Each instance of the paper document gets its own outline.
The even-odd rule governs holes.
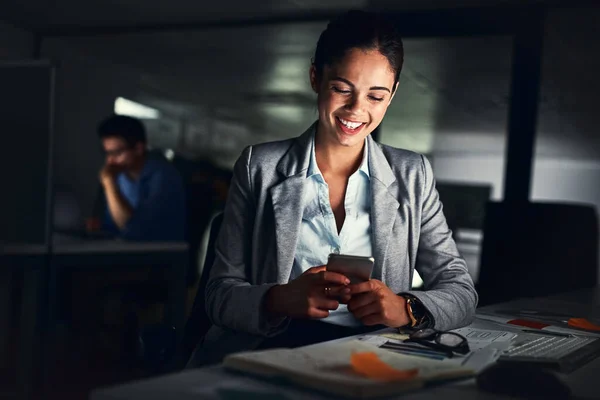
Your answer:
[[[494,322],[503,325],[511,326],[520,329],[531,329],[531,324],[527,319],[520,317],[501,315],[486,314],[478,313],[477,318],[482,320]],[[552,332],[587,336],[600,337],[600,333],[575,329],[561,326],[544,324],[542,325],[536,325],[541,332],[545,331]]]
[[[487,366],[495,362],[501,355],[506,350],[510,347],[512,342],[517,336],[515,333],[506,331],[479,329],[467,327],[451,331],[461,335],[467,338],[471,352],[463,356],[458,354],[451,358],[436,353],[415,343],[404,343],[404,340],[408,339],[408,334],[402,334],[391,331],[366,334],[358,338],[363,342],[393,352],[410,355],[467,368],[477,373]]]
[[[224,363],[225,367],[263,375],[287,378],[297,383],[317,389],[355,397],[373,397],[397,393],[422,387],[426,382],[473,376],[474,371],[461,365],[391,352],[358,340],[349,340],[344,342],[324,343],[293,349],[277,349],[233,354],[225,358]],[[398,371],[419,370],[413,379],[395,382],[383,382],[362,376],[354,372],[351,363],[352,355],[357,353],[373,353],[381,362]]]
[[[350,356],[354,352],[374,352],[386,363],[392,367],[400,370],[418,368],[419,370],[419,378],[426,379],[454,369],[453,367],[443,363],[432,362],[418,357],[408,357],[399,355],[386,351],[378,349],[374,346],[365,343],[361,341],[352,340],[332,345],[324,343],[298,348],[290,351],[285,356],[286,358],[285,363],[288,368],[295,370],[302,370],[308,366],[313,371],[319,370],[335,372],[338,367],[348,365]],[[349,375],[349,379],[355,379],[357,378]],[[276,363],[282,363],[278,359]]]
[[[493,343],[504,342],[508,343],[517,336],[514,332],[480,329],[466,327],[458,329],[452,331],[465,337],[468,341],[471,351],[476,351],[486,347]],[[358,339],[366,343],[380,347],[390,342],[397,344],[402,343],[409,338],[408,334],[395,333],[391,332],[380,332],[362,335]],[[421,346],[415,343],[406,343],[407,346],[412,346],[420,348]]]
[[[458,329],[452,331],[465,337],[469,344],[471,351],[476,351],[484,348],[493,343],[504,342],[509,343],[518,335],[512,332],[494,330],[478,329],[466,327]]]

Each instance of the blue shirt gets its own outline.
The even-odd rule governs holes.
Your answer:
[[[123,229],[119,230],[111,217],[109,209],[105,206],[103,229],[116,234],[124,239],[142,241],[184,241],[186,237],[185,223],[186,217],[185,193],[182,179],[178,171],[170,164],[163,160],[147,159],[139,178],[135,181],[124,173],[120,173],[116,179],[120,192],[133,209],[133,214]]]
[[[342,228],[338,234],[336,223],[329,199],[329,189],[317,165],[314,147],[314,135],[311,145],[311,157],[306,177],[307,181],[302,201],[303,213],[299,237],[296,249],[292,271],[290,279],[294,279],[311,267],[326,265],[330,253],[365,256],[372,257],[371,226],[370,219],[371,201],[370,178],[368,163],[369,154],[368,143],[366,139],[361,166],[349,177],[344,203],[346,215]],[[337,310],[330,312],[330,316],[322,321],[343,325],[355,326],[362,324],[347,311],[346,305],[341,305]]]

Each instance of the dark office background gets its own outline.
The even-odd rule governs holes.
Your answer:
[[[15,213],[11,209],[33,201],[41,207],[47,206],[44,173],[51,158],[55,224],[77,227],[93,212],[98,186],[97,174],[103,159],[95,132],[97,122],[112,112],[140,114],[129,102],[141,105],[153,155],[171,160],[184,176],[192,209],[190,215],[197,243],[207,228],[210,217],[223,206],[230,169],[242,149],[248,144],[297,136],[316,118],[315,96],[308,83],[308,70],[317,38],[331,16],[348,8],[382,9],[397,17],[405,34],[405,64],[397,94],[377,135],[380,142],[426,154],[432,162],[450,225],[474,280],[479,278],[487,201],[503,200],[579,204],[600,208],[600,137],[597,126],[597,108],[600,103],[600,10],[595,1],[445,1],[441,0],[365,1],[348,0],[228,1],[213,2],[174,0],[168,2],[118,1],[79,1],[3,0],[0,21],[0,82],[24,85],[16,97],[0,94],[2,109],[2,179],[15,189],[2,213],[2,241],[23,240],[23,230],[10,230],[21,222],[43,234],[44,213],[32,205],[34,213]],[[47,65],[56,73],[53,81],[47,69],[26,78],[12,76],[10,66]],[[89,380],[70,392],[74,397],[96,385],[134,377],[125,374]],[[77,369],[77,361],[68,361],[59,368]],[[518,282],[519,272],[511,271],[508,282]],[[198,258],[202,259],[203,247],[197,246]],[[38,235],[32,241],[43,242]]]

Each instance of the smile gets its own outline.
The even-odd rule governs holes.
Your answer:
[[[342,130],[343,131],[348,134],[354,134],[361,130],[365,125],[365,123],[361,122],[350,121],[339,117],[336,117],[336,121],[338,125]]]
[[[364,124],[361,122],[355,122],[336,117],[342,124],[351,129],[356,129],[362,125]]]

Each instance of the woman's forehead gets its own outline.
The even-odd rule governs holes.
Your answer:
[[[367,84],[373,86],[384,86],[391,89],[395,80],[395,73],[388,59],[377,50],[350,49],[341,60],[334,64],[325,66],[325,75],[327,79],[332,79],[339,77],[351,81],[354,85],[363,84]]]

